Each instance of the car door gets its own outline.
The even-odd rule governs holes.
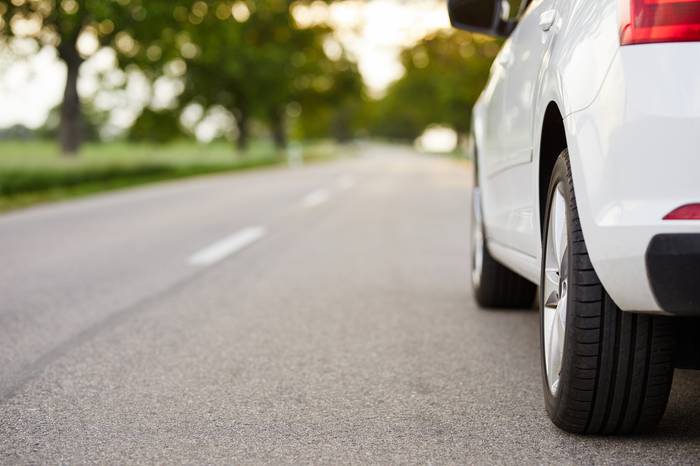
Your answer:
[[[491,67],[489,80],[480,100],[484,103],[485,136],[483,146],[479,149],[483,156],[484,168],[489,172],[496,170],[503,162],[504,155],[502,134],[504,121],[503,116],[506,90],[505,69],[502,65],[506,57],[510,56],[510,40],[504,44]]]
[[[556,0],[532,0],[527,4],[511,37],[511,43],[509,61],[505,75],[505,92],[502,127],[504,136],[502,146],[502,171],[498,174],[505,189],[506,203],[509,209],[505,223],[507,234],[506,242],[508,246],[533,257],[537,255],[540,241],[536,221],[536,196],[531,195],[538,188],[533,185],[535,178],[531,175],[533,155],[533,135],[535,98],[543,62],[552,40],[551,30],[556,20]]]
[[[508,197],[503,187],[499,185],[499,179],[491,176],[501,170],[505,162],[504,141],[504,112],[506,92],[506,66],[512,55],[510,51],[511,41],[507,40],[504,44],[491,67],[490,78],[475,110],[479,115],[478,120],[484,121],[483,130],[483,137],[477,149],[481,179],[481,184],[484,219],[489,240],[504,243],[508,232],[505,227],[510,210],[508,204]]]

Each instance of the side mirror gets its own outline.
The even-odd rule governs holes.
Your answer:
[[[448,0],[448,10],[450,19],[452,24],[455,28],[492,35],[503,36],[508,36],[514,27],[514,23],[510,21],[510,3],[506,0]]]

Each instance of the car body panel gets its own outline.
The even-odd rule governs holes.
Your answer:
[[[598,97],[592,105],[567,117],[566,122],[574,183],[582,226],[592,263],[611,297],[622,309],[643,312],[661,312],[653,296],[646,273],[645,252],[654,235],[677,233],[700,233],[700,223],[693,221],[662,220],[664,216],[681,205],[700,201],[700,65],[700,61],[687,59],[700,55],[700,43],[669,43],[623,47],[617,54]]]
[[[479,181],[483,191],[484,220],[489,242],[499,243],[495,257],[508,265],[517,261],[520,273],[535,283],[539,282],[539,267],[541,243],[539,196],[534,186],[538,186],[539,149],[543,118],[548,104],[554,101],[560,108],[561,113],[565,115],[590,104],[598,93],[608,67],[618,47],[614,24],[595,15],[587,15],[587,21],[571,21],[572,14],[579,14],[582,9],[598,14],[609,11],[617,3],[613,0],[534,0],[528,7],[521,21],[496,58],[492,67],[491,79],[474,108],[473,136],[479,159]],[[584,59],[574,52],[579,43],[585,43],[590,48],[604,48],[609,51],[602,60],[609,62],[592,73],[592,59]],[[539,25],[541,15],[550,10],[556,11],[555,21],[549,31],[543,31]],[[536,50],[523,59],[526,47],[512,44],[522,38],[525,44],[536,44]],[[570,90],[565,85],[564,76],[586,76],[588,79],[571,79]],[[505,142],[504,134],[509,135],[517,131],[516,142]],[[516,106],[505,100],[513,96],[522,97]],[[568,95],[579,96],[567,106]],[[517,66],[503,67],[511,60]],[[517,49],[519,59],[515,60],[513,48]]]
[[[497,59],[492,76],[498,78],[497,89],[491,81],[474,108],[473,128],[488,245],[494,257],[533,282],[540,283],[541,225],[539,173],[541,138],[545,113],[550,105],[556,105],[563,118],[583,232],[594,268],[614,301],[625,311],[663,313],[651,291],[644,263],[645,251],[654,234],[700,232],[700,224],[689,221],[662,221],[663,215],[685,203],[700,202],[700,152],[700,61],[687,58],[700,56],[700,43],[668,43],[619,47],[617,0],[534,0]],[[541,13],[554,7],[557,17],[549,31],[542,31],[538,24]],[[511,67],[502,65],[512,59]]]

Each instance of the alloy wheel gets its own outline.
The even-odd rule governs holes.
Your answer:
[[[545,246],[545,264],[543,290],[543,315],[544,355],[546,370],[547,382],[552,395],[556,395],[559,387],[564,347],[566,328],[568,288],[568,256],[569,238],[567,224],[566,202],[563,192],[563,183],[559,183],[556,187],[549,208],[549,221]]]

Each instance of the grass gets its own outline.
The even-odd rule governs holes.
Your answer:
[[[255,143],[245,154],[234,151],[231,145],[225,143],[199,144],[190,141],[167,145],[132,144],[118,142],[86,145],[78,156],[69,158],[61,156],[54,143],[46,141],[30,141],[26,142],[0,142],[0,212],[31,205],[152,182],[208,174],[243,170],[286,163],[286,157],[266,143]],[[337,157],[337,148],[328,142],[301,145],[304,161],[315,161]]]

